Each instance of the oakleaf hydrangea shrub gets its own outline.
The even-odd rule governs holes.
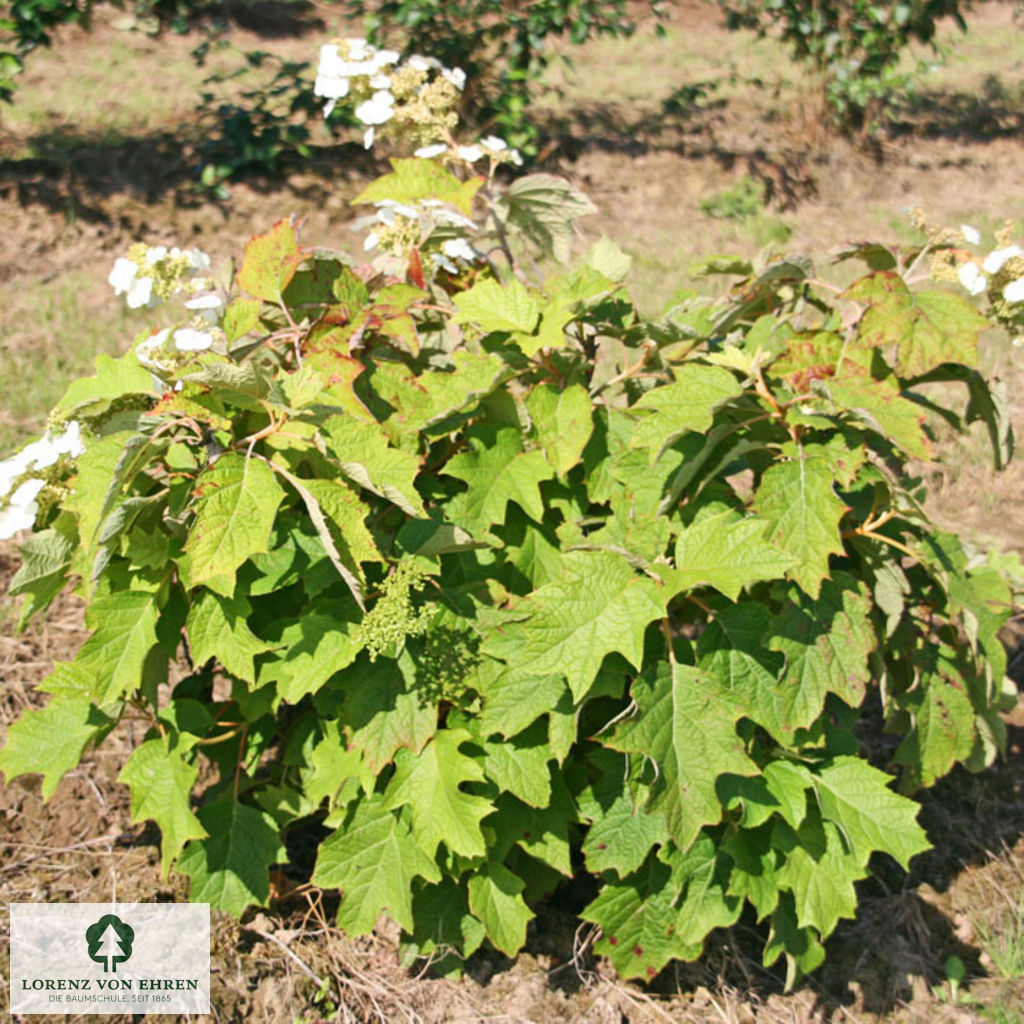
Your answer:
[[[651,978],[673,958],[696,959],[710,931],[734,924],[747,905],[765,926],[764,964],[784,960],[788,982],[822,963],[824,938],[857,909],[856,885],[880,853],[905,865],[928,845],[911,795],[961,764],[980,770],[1005,744],[1000,712],[1014,701],[998,636],[1012,599],[999,567],[930,522],[910,466],[936,457],[927,418],[987,427],[999,465],[1010,457],[1011,438],[999,399],[976,369],[979,331],[1019,314],[1019,255],[976,255],[967,232],[932,231],[914,248],[857,243],[836,256],[864,270],[843,292],[820,280],[802,255],[712,260],[703,270],[733,280],[722,298],[685,293],[662,317],[645,316],[628,297],[629,257],[606,238],[572,258],[574,223],[594,208],[570,182],[544,173],[509,179],[512,150],[496,137],[465,145],[435,93],[457,100],[460,76],[430,62],[387,60],[346,77],[343,63],[375,60],[371,47],[332,43],[326,100],[373,104],[390,145],[420,148],[364,190],[366,247],[355,255],[314,246],[286,219],[249,240],[228,294],[200,252],[138,246],[115,265],[110,282],[132,304],[174,303],[179,319],[70,385],[42,438],[0,467],[4,535],[31,527],[13,585],[24,624],[69,586],[86,599],[89,639],[39,685],[49,700],[11,725],[0,758],[6,778],[41,773],[43,796],[126,716],[149,725],[119,774],[131,793],[131,818],[160,826],[163,867],[189,875],[192,897],[238,915],[271,899],[270,868],[286,864],[289,834],[322,834],[311,883],[340,893],[338,923],[351,935],[369,932],[383,913],[399,924],[409,956],[465,957],[486,944],[514,956],[541,901],[584,871],[596,881],[582,918],[596,926],[596,947],[624,977]],[[870,763],[856,737],[868,706],[895,736],[890,763]],[[986,316],[970,297],[986,274]]]

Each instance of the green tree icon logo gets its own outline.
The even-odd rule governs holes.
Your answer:
[[[123,963],[131,957],[135,930],[115,915],[109,914],[102,917],[87,929],[85,934],[88,945],[88,952],[91,959],[104,965],[104,973],[111,972],[116,973],[118,963]]]

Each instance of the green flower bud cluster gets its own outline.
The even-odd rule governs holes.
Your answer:
[[[959,264],[954,253],[947,250],[934,253],[930,261],[929,270],[931,279],[937,282],[954,285],[959,284],[958,270]]]
[[[405,560],[398,563],[393,572],[382,583],[379,596],[374,606],[365,616],[360,626],[359,637],[373,662],[382,654],[401,646],[408,637],[420,635],[425,631],[433,611],[428,608],[414,608],[412,593],[422,591],[429,575],[422,566],[411,560]]]

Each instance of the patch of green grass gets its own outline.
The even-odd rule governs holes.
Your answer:
[[[785,245],[792,236],[792,229],[782,218],[766,211],[762,211],[742,221],[742,230],[751,241],[755,247],[759,249],[772,245]]]
[[[1024,875],[1017,857],[1009,850],[992,867],[986,878],[984,889],[976,894],[972,920],[978,944],[983,952],[982,959],[990,979],[986,984],[986,996],[980,1008],[982,1017],[993,1024],[1024,1024]]]
[[[764,210],[764,185],[747,175],[742,175],[734,185],[725,188],[701,200],[700,209],[709,216],[722,219],[739,220],[755,216]]]
[[[552,89],[541,103],[566,108],[592,103],[595,97],[604,97],[618,105],[646,113],[655,112],[667,100],[683,96],[696,87],[701,94],[713,87],[715,99],[729,99],[747,93],[753,83],[780,82],[780,67],[800,77],[778,41],[758,38],[752,33],[727,31],[716,12],[710,12],[698,32],[669,25],[663,38],[646,28],[624,39],[598,38],[579,49],[564,47],[572,63],[554,65],[546,78]]]
[[[194,108],[204,71],[195,67],[185,53],[175,54],[173,59],[160,60],[151,41],[116,36],[104,45],[84,54],[76,47],[69,67],[61,68],[62,50],[59,44],[52,51],[42,51],[30,57],[27,73],[5,118],[11,130],[21,136],[40,135],[59,125],[74,125],[79,136],[97,137],[180,120]],[[67,87],[69,74],[73,79],[73,87]],[[159,72],[153,65],[159,61]]]
[[[978,923],[977,929],[982,947],[991,959],[994,970],[1000,978],[1007,980],[1024,979],[1024,892],[1015,900],[1007,894],[1006,906],[995,921],[983,921]]]
[[[663,253],[655,248],[631,248],[629,250],[634,259],[628,281],[629,292],[638,306],[648,314],[655,314],[664,309],[671,295],[684,286],[677,252]]]
[[[627,285],[630,294],[639,309],[649,316],[657,316],[680,301],[683,293],[694,289],[703,295],[719,296],[726,292],[732,279],[724,276],[696,277],[689,272],[690,267],[701,261],[700,257],[710,253],[699,253],[686,238],[671,240],[667,238],[648,246],[632,246],[626,247],[634,259]],[[742,247],[725,241],[716,251],[731,252]]]
[[[1022,41],[1020,21],[1014,23],[1008,5],[1000,5],[1000,11],[994,5],[988,10],[978,8],[966,14],[967,32],[963,33],[950,23],[941,29],[936,38],[940,51],[938,58],[928,46],[914,46],[908,49],[902,67],[909,70],[919,63],[934,68],[920,76],[919,84],[924,88],[984,93],[986,80],[995,79],[1003,96],[1013,98],[1024,106],[1024,93],[1020,92],[1024,79],[1024,45]],[[999,76],[993,75],[993,68],[1000,68]]]
[[[732,221],[736,226],[735,235],[739,250],[760,249],[770,246],[786,244],[792,236],[792,228],[780,217],[765,209],[765,189],[763,183],[747,175],[743,175],[732,185],[704,198],[700,203],[700,210],[714,219]]]
[[[167,32],[155,38],[98,24],[86,44],[63,45],[60,36],[52,48],[36,50],[30,57],[11,106],[4,113],[4,123],[11,136],[28,141],[21,150],[9,154],[17,158],[48,154],[65,136],[68,149],[84,141],[96,144],[145,131],[180,131],[183,125],[194,123],[204,90],[212,92],[214,107],[239,95],[255,79],[243,74],[249,42],[240,37],[238,49],[213,47],[200,67],[191,55],[201,37]],[[315,39],[261,41],[260,48],[281,56],[316,62]],[[203,82],[217,72],[231,77],[227,85],[208,87]]]
[[[1024,1014],[1016,1009],[1005,1005],[1001,1003],[986,1008],[982,1010],[982,1014],[985,1020],[993,1023],[991,1024],[1024,1024]]]
[[[5,400],[0,416],[0,456],[43,431],[46,417],[73,379],[89,373],[97,354],[121,354],[139,329],[153,318],[151,313],[129,311],[109,292],[99,293],[95,271],[82,271],[62,275],[35,285],[10,290],[6,308],[0,316],[0,367],[5,385]]]

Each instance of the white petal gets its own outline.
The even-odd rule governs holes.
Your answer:
[[[969,261],[959,266],[957,273],[958,278],[963,287],[972,295],[979,295],[985,291],[987,284],[987,278],[979,270],[977,264]]]
[[[386,223],[393,223],[394,218],[394,214],[410,219],[417,220],[420,215],[419,210],[412,206],[393,200],[383,200],[374,204],[379,208],[381,220]],[[393,214],[388,217],[388,213]]]
[[[371,59],[379,70],[385,67],[397,64],[401,56],[396,50],[378,50]]]
[[[45,485],[45,481],[40,479],[30,479],[21,484],[10,497],[10,502],[12,506],[18,506],[25,507],[34,503],[38,495]]]
[[[438,59],[417,54],[409,56],[407,62],[407,66],[419,71],[428,71],[432,69],[442,69],[442,64]]]
[[[478,161],[483,157],[484,152],[480,145],[475,145],[461,146],[457,147],[457,153],[460,158],[471,163]]]
[[[375,53],[374,48],[364,37],[349,37],[345,41],[349,59],[356,60],[364,60],[369,58]]]
[[[197,248],[186,251],[184,255],[188,258],[191,267],[197,270],[210,270],[211,262],[209,255]]]
[[[372,60],[349,60],[340,62],[337,66],[336,70],[336,74],[342,77],[355,77],[372,76],[376,74],[379,70],[378,64]]]
[[[465,239],[459,238],[446,240],[441,247],[445,255],[454,259],[461,259],[471,263],[477,258],[477,254],[470,244]]]
[[[978,245],[981,239],[979,231],[973,226],[966,224],[960,224],[960,231],[966,242],[972,245]]]
[[[391,84],[391,77],[385,74],[375,74],[370,78],[369,83],[370,87],[379,90],[386,90],[390,88]]]
[[[385,89],[374,94],[372,98],[359,105],[355,111],[355,116],[363,123],[369,125],[380,125],[390,120],[394,113],[394,96]]]
[[[43,437],[25,446],[21,453],[22,458],[26,461],[26,468],[43,469],[53,465],[58,460],[60,453],[48,431]]]
[[[505,151],[508,147],[506,142],[502,139],[496,136],[490,135],[481,140],[481,144],[485,149],[494,153],[499,153]]]
[[[421,147],[414,151],[414,156],[421,158],[432,158],[441,155],[447,151],[447,145],[443,143],[437,143]]]
[[[26,472],[28,468],[28,463],[23,457],[23,453],[19,452],[7,460],[0,462],[0,497],[5,496],[10,490],[15,480]]]
[[[19,531],[32,529],[38,512],[38,505],[34,502],[26,506],[10,506],[0,512],[0,539],[4,540],[12,538]]]
[[[451,83],[459,91],[463,91],[466,81],[466,72],[460,68],[449,69],[441,67],[441,71],[442,77]]]
[[[224,305],[224,300],[219,294],[212,292],[200,294],[184,303],[185,308],[192,310],[208,310],[217,309]]]
[[[1024,302],[1024,278],[1020,278],[1006,285],[1003,291],[1003,296],[1006,301],[1012,303]]]
[[[453,210],[445,208],[441,208],[434,211],[434,219],[439,223],[444,223],[476,230],[476,225],[472,220]]]
[[[170,328],[164,328],[145,339],[137,346],[136,353],[151,351],[162,346],[167,339],[170,333]]]
[[[432,253],[431,258],[435,265],[444,269],[452,274],[458,274],[458,267],[449,259],[441,253]]]
[[[145,259],[150,266],[157,264],[168,256],[168,250],[166,246],[161,245],[148,248]]]
[[[370,149],[373,145],[375,138],[376,131],[374,127],[370,127],[364,134],[364,149]]]
[[[365,239],[363,247],[365,251],[369,252],[376,248],[379,243],[379,238],[376,232],[370,232]]]
[[[181,328],[174,332],[174,341],[176,348],[180,351],[201,351],[210,348],[213,342],[213,337],[211,333],[190,328]]]
[[[327,76],[336,76],[338,73],[337,68],[342,61],[336,44],[324,44],[320,46],[317,74]]]
[[[128,307],[133,309],[140,308],[153,304],[153,279],[149,277],[138,277],[134,281],[126,296],[126,303]]]
[[[57,449],[61,454],[65,454],[77,459],[86,450],[81,438],[81,425],[76,421],[71,421],[66,426],[65,432],[54,442]]]
[[[317,76],[314,85],[314,95],[334,100],[344,98],[350,93],[350,82],[348,78],[328,76]]]
[[[123,257],[119,257],[115,261],[113,268],[108,277],[108,283],[115,289],[115,294],[119,295],[129,290],[138,272],[139,268],[136,263]]]
[[[1014,244],[1013,245],[991,252],[982,265],[982,269],[986,272],[993,275],[997,273],[1008,260],[1024,254],[1024,250]]]

